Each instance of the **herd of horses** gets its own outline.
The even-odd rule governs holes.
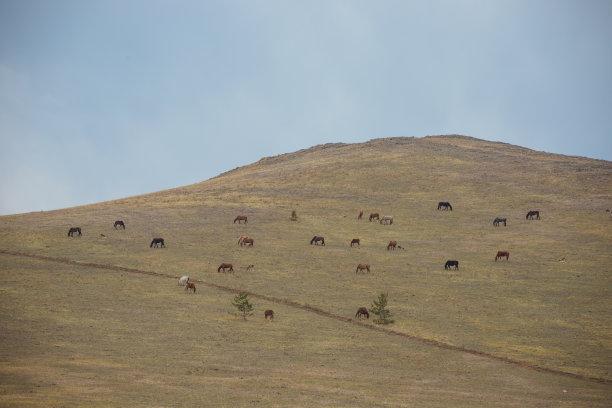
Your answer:
[[[369,217],[369,221],[378,220],[380,224],[385,224],[392,225],[394,220],[393,216],[384,216],[380,217],[379,213],[370,213]],[[190,281],[189,276],[182,276],[178,281],[178,285],[184,286],[186,292],[196,292],[196,287],[194,283]],[[238,244],[241,246],[253,247],[254,239],[244,235],[239,237]],[[153,238],[150,244],[150,248],[165,248],[165,242],[163,238]],[[447,260],[444,266],[444,270],[459,269],[459,262],[456,260]],[[365,316],[369,320],[369,313],[366,307],[359,307],[354,317],[360,319]],[[217,272],[225,271],[234,272],[233,263],[223,263],[217,268]],[[68,233],[68,237],[82,236],[82,231],[80,227],[70,227]],[[326,246],[324,237],[315,235],[310,241],[310,244]],[[509,261],[509,251],[505,251],[499,250],[494,258],[495,262],[504,258]],[[356,268],[355,273],[371,271],[370,264],[358,264]],[[406,250],[393,239],[387,246],[387,251],[398,249]],[[526,215],[526,219],[533,219],[540,220],[540,215],[539,211],[530,210]],[[448,202],[439,202],[437,210],[448,210],[452,211],[452,205]],[[493,226],[497,227],[502,223],[507,227],[507,219],[502,217],[496,217],[493,222]],[[274,317],[274,311],[268,308],[264,313],[264,318],[272,321]],[[116,229],[127,229],[123,220],[116,220],[113,226]],[[239,224],[248,222],[247,216],[239,215],[233,221],[234,225],[237,220]],[[350,247],[356,246],[360,247],[360,238],[353,238],[350,242]],[[361,210],[357,216],[360,221],[363,217],[363,210]],[[246,269],[249,271],[253,269],[255,265],[249,264]]]

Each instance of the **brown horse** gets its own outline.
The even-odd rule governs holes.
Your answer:
[[[362,209],[359,213],[358,218],[358,220],[362,219],[363,215],[363,211]]]
[[[379,218],[380,218],[378,213],[371,213],[369,217],[369,219],[370,223],[373,219],[379,220]]]
[[[189,290],[193,290],[193,293],[196,293],[196,288],[194,283],[190,282],[186,282],[185,289],[186,292],[189,292]]]
[[[239,215],[234,219],[233,223],[236,223],[234,222],[238,221],[240,225],[241,221],[244,221],[245,224],[248,223],[247,216]]]
[[[366,307],[360,307],[357,311],[354,317],[359,319],[363,316],[365,316],[368,320],[369,318],[369,313]]]
[[[266,309],[264,313],[264,316],[267,321],[268,317],[270,318],[270,321],[272,321],[274,317],[274,311],[270,309]]]
[[[218,268],[218,272],[220,272],[222,268],[224,273],[226,269],[229,269],[230,272],[234,272],[233,265],[234,264],[228,263],[222,263]]]
[[[254,265],[253,264],[249,264],[246,269],[247,272],[252,270],[254,269]]]
[[[254,239],[252,238],[248,238],[248,237],[243,239],[240,245],[243,246],[248,246],[252,247],[254,243]]]
[[[392,249],[395,250],[397,246],[397,241],[390,241],[387,247],[387,251],[388,250]]]
[[[125,230],[125,223],[123,221],[119,220],[117,220],[116,222],[115,220],[114,227],[116,229],[121,228]]]
[[[360,246],[360,240],[359,238],[355,238],[351,240],[350,246],[353,247],[354,243],[355,244],[359,246]]]
[[[368,274],[370,271],[370,265],[368,264],[359,264],[356,269],[356,273],[360,272],[358,271],[364,272],[362,271],[367,270]]]
[[[496,257],[495,256],[495,261],[499,260],[498,259],[498,258],[501,259],[504,257],[505,257],[507,261],[509,258],[509,252],[507,251],[498,251]]]

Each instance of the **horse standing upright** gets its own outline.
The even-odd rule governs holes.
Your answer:
[[[450,203],[448,202],[439,202],[438,205],[437,209],[440,210],[443,208],[446,210],[448,210],[452,211],[452,207]]]
[[[321,245],[325,246],[325,242],[324,237],[320,236],[314,236],[311,240],[310,242],[311,246],[314,242],[315,245],[318,245],[318,242],[321,242]]]
[[[78,236],[80,236],[82,235],[81,228],[79,227],[71,227],[68,232],[68,236],[70,237],[74,237],[74,233],[78,233]]]
[[[540,218],[539,211],[529,211],[526,216],[526,219],[533,219],[534,215],[538,221]]]
[[[267,321],[268,317],[269,317],[271,322],[274,318],[274,311],[270,309],[267,309],[266,311],[265,309],[264,316]]]

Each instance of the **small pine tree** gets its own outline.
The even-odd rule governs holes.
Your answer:
[[[293,221],[297,221],[297,215],[295,210],[292,210],[291,219]]]
[[[252,314],[253,305],[249,301],[248,297],[248,293],[244,292],[240,292],[234,297],[234,301],[232,303],[242,314],[245,321],[247,316]]]
[[[388,295],[385,293],[381,293],[376,301],[374,300],[370,308],[370,312],[379,317],[372,320],[378,324],[389,324],[394,322],[394,320],[389,318],[392,316],[391,312],[387,309]]]

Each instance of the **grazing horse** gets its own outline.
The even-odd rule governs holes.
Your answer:
[[[186,276],[182,276],[178,281],[177,285],[182,286],[183,286],[188,283],[190,279],[189,276],[188,276],[184,275]]]
[[[395,250],[397,246],[397,241],[390,241],[387,247],[387,251],[388,250],[392,249]]]
[[[73,237],[74,235],[74,233],[78,233],[78,236],[80,236],[82,235],[81,228],[79,227],[71,227],[68,232],[68,236]]]
[[[450,203],[448,202],[439,202],[438,205],[437,209],[440,210],[443,206],[445,210],[449,210],[452,211],[452,207]]]
[[[124,222],[121,220],[117,220],[116,222],[115,220],[114,227],[116,229],[121,228],[125,230],[126,227]]]
[[[444,268],[446,269],[444,270],[450,270],[452,266],[454,266],[456,271],[457,269],[458,271],[459,263],[459,262],[455,260],[448,260],[445,264]]]
[[[502,218],[498,217],[494,219],[493,224],[494,226],[498,227],[501,222],[502,224],[502,221],[505,227],[506,225],[507,220],[506,218]]]
[[[226,269],[229,269],[230,272],[234,272],[233,265],[234,264],[228,263],[222,263],[218,268],[218,272],[220,272],[222,268],[224,273]]]
[[[363,316],[365,316],[368,320],[369,318],[369,313],[366,307],[359,307],[355,315],[356,316],[354,317],[359,319]]]
[[[270,309],[266,309],[264,313],[264,316],[267,321],[268,317],[270,318],[270,321],[272,321],[274,317],[274,311]]]
[[[253,264],[249,264],[246,269],[247,272],[252,270],[254,269],[254,265]]]
[[[245,235],[242,236],[241,235],[238,241],[238,244],[242,246],[242,243],[244,239],[248,239],[249,237]]]
[[[233,223],[236,223],[234,222],[238,221],[240,225],[241,221],[244,221],[245,224],[248,223],[247,216],[239,215],[234,219]]]
[[[379,214],[377,213],[371,213],[369,217],[369,219],[370,223],[373,219],[379,220]]]
[[[370,265],[368,264],[359,264],[356,269],[356,274],[358,271],[362,271],[367,270],[368,274],[370,271]]]
[[[163,238],[154,238],[151,242],[150,247],[153,247],[157,248],[158,247],[158,243],[161,247],[165,247],[165,242]]]
[[[526,219],[533,219],[534,215],[538,221],[540,218],[539,211],[529,211],[526,216]]]
[[[193,293],[196,293],[196,288],[194,283],[192,282],[187,282],[185,286],[185,291],[189,292],[189,290],[193,290]]]
[[[359,213],[358,218],[358,220],[362,219],[363,215],[363,211],[362,209]]]
[[[354,243],[355,244],[359,246],[360,246],[360,240],[359,238],[355,238],[351,240],[350,246],[353,247]]]
[[[254,243],[254,239],[252,238],[248,238],[248,237],[243,239],[240,245],[243,246],[248,246],[252,247]]]
[[[390,223],[388,224],[393,224],[393,216],[383,216],[379,221],[380,224],[385,224]]]
[[[507,261],[509,258],[509,252],[507,251],[498,251],[496,256],[495,258],[495,262],[499,259],[497,258],[501,259],[505,256]]]
[[[315,246],[316,245],[318,245],[319,240],[324,247],[325,245],[324,237],[318,236],[314,236],[310,242],[311,246],[312,245],[314,241]]]

